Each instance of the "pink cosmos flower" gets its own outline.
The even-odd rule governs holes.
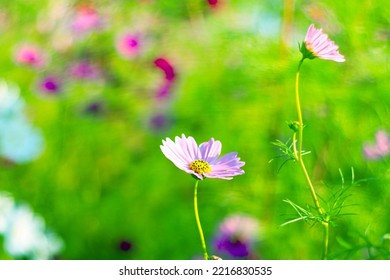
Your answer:
[[[379,130],[376,134],[376,143],[374,144],[365,144],[363,147],[363,152],[366,158],[370,160],[375,160],[380,159],[390,154],[390,138],[388,134],[383,130]]]
[[[100,28],[102,25],[102,20],[98,13],[93,6],[92,6],[86,4],[82,5],[81,5],[76,9],[74,18],[72,23],[72,27],[75,32],[78,33],[85,33]]]
[[[308,29],[305,39],[300,49],[300,50],[303,55],[303,59],[307,58],[312,59],[317,57],[321,59],[328,60],[332,60],[336,62],[344,62],[345,60],[344,56],[340,54],[338,50],[338,46],[332,41],[328,37],[328,35],[324,34],[321,29],[316,29],[312,23]]]
[[[163,153],[168,159],[172,161],[175,166],[189,174],[191,174],[202,180],[205,178],[215,178],[229,180],[234,176],[244,174],[244,172],[241,168],[245,163],[240,161],[236,152],[229,153],[219,158],[222,146],[220,141],[215,141],[213,137],[207,142],[202,143],[198,146],[193,137],[186,137],[183,133],[181,138],[177,136],[175,138],[175,142],[168,138],[166,139],[160,147]]]
[[[69,70],[71,76],[76,79],[95,79],[100,77],[101,76],[101,72],[98,66],[85,60],[84,60],[73,63],[70,67]]]
[[[118,51],[123,57],[128,58],[132,58],[138,55],[141,49],[140,41],[141,39],[139,34],[135,34],[127,33],[118,38],[118,39],[116,43],[116,47]]]
[[[28,65],[39,68],[40,67],[44,65],[46,61],[45,56],[42,50],[38,47],[34,45],[27,44],[21,46],[16,50],[15,55],[15,61],[20,64],[24,65]]]

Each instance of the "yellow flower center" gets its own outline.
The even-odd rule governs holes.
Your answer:
[[[194,171],[199,174],[202,174],[211,172],[211,168],[207,161],[201,160],[196,160],[190,163],[190,169]]]
[[[306,42],[305,45],[306,45],[306,49],[311,52],[314,53],[314,51],[313,47],[310,43]]]

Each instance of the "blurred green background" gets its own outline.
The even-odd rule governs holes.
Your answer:
[[[387,1],[290,1],[220,0],[216,6],[202,0],[88,1],[0,0],[1,79],[19,86],[31,124],[42,131],[45,145],[41,156],[27,163],[3,163],[0,169],[0,190],[11,193],[15,200],[26,202],[63,241],[64,246],[57,259],[193,259],[203,254],[193,212],[193,179],[173,165],[160,151],[161,140],[183,134],[194,137],[199,144],[213,137],[222,142],[222,154],[235,151],[245,163],[245,174],[230,181],[206,179],[199,184],[199,212],[209,250],[213,255],[212,239],[221,220],[233,213],[244,213],[255,217],[262,227],[255,253],[262,259],[321,259],[322,228],[302,222],[280,227],[295,211],[283,200],[288,198],[301,205],[312,204],[310,194],[297,164],[288,161],[279,171],[283,159],[274,159],[280,152],[270,143],[278,139],[285,141],[292,136],[286,122],[296,119],[294,90],[295,72],[301,55],[297,49],[311,23],[322,28],[339,47],[346,59],[344,63],[320,60],[305,61],[301,69],[300,90],[305,124],[304,149],[312,151],[306,158],[307,166],[320,196],[325,199],[340,188],[342,171],[347,186],[351,184],[353,168],[356,183],[349,189],[344,212],[355,214],[340,217],[331,231],[329,250],[330,258],[341,259],[389,258],[389,249],[384,246],[383,236],[390,231],[389,159],[370,161],[363,156],[363,144],[374,141],[378,129],[389,129],[390,78],[390,9]],[[102,19],[104,26],[76,38],[63,22],[70,11],[80,5],[92,5]],[[41,47],[50,60],[43,68],[35,69],[14,62],[14,50],[22,42],[33,43]],[[85,57],[98,63],[104,73],[103,79],[80,80],[71,78],[65,68],[69,62]],[[145,37],[140,54],[130,59],[123,58],[115,49],[115,39],[125,30],[141,32]],[[159,99],[154,96],[165,75],[152,62],[158,57],[165,57],[174,66],[176,77],[168,97]],[[45,96],[38,91],[37,80],[49,73],[54,73],[64,80],[61,94]],[[99,102],[103,109],[87,114],[84,108],[92,102]],[[164,121],[157,125],[152,121],[157,115]],[[119,248],[122,241],[128,242],[130,249]],[[1,258],[11,258],[4,250]]]

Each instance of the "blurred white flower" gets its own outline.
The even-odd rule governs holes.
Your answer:
[[[37,158],[41,154],[44,147],[44,142],[40,131],[33,127],[31,125],[24,112],[24,108],[25,104],[23,99],[21,98],[18,87],[14,85],[8,84],[4,81],[0,81],[0,156],[4,157],[16,163],[23,163],[31,161]]]
[[[26,121],[22,119],[16,119],[5,123],[7,124],[0,125],[0,151],[2,156],[8,159],[18,163],[23,163],[31,161],[37,158],[41,153],[43,149],[44,145],[43,139],[41,135],[40,131],[34,128]]]
[[[25,105],[23,100],[20,96],[19,88],[14,85],[7,84],[5,81],[0,81],[0,119],[14,118],[23,114],[24,106]]]
[[[5,230],[7,219],[6,221],[7,215],[8,217],[12,210],[12,209],[14,206],[14,201],[13,199],[9,194],[5,193],[0,193],[0,234],[3,234]]]
[[[63,248],[63,241],[52,232],[51,232],[46,229],[44,220],[39,216],[32,212],[31,208],[25,204],[14,204],[12,199],[0,193],[0,203],[9,200],[13,203],[10,208],[5,210],[0,207],[0,218],[1,232],[4,236],[4,247],[7,253],[14,258],[43,259],[52,259]]]

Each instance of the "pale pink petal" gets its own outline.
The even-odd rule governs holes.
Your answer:
[[[205,142],[201,144],[199,148],[200,152],[200,155],[202,159],[208,162],[212,162],[213,161],[220,155],[222,146],[220,141],[215,141],[214,138],[212,138],[207,142]]]
[[[197,144],[194,139],[195,138],[191,137],[186,138],[184,134],[182,134],[182,138],[177,137],[175,138],[175,142],[181,147],[182,151],[186,154],[188,159],[190,159],[190,162],[194,160],[198,159],[198,155],[199,153]]]
[[[390,140],[388,135],[385,131],[381,130],[382,131],[378,131],[376,135],[376,146],[379,151],[383,154],[389,153],[390,151]]]
[[[163,141],[163,145],[160,146],[161,149],[164,155],[170,160],[179,168],[181,169],[186,167],[189,166],[190,160],[177,144],[175,143],[170,139],[168,137],[167,140]]]
[[[221,165],[228,166],[235,166],[237,162],[238,160],[239,162],[239,158],[237,158],[237,153],[235,152],[231,152],[212,162],[210,162],[210,165],[213,166],[217,166]]]
[[[210,178],[217,178],[221,179],[230,180],[234,177],[233,176],[241,175],[245,173],[243,170],[239,169],[235,170],[230,170],[214,172],[213,171],[209,173],[204,174],[205,177]]]
[[[377,147],[373,145],[367,145],[369,144],[365,145],[364,144],[363,150],[364,156],[368,159],[373,160],[381,158],[382,156],[380,152],[381,151],[378,151]]]

